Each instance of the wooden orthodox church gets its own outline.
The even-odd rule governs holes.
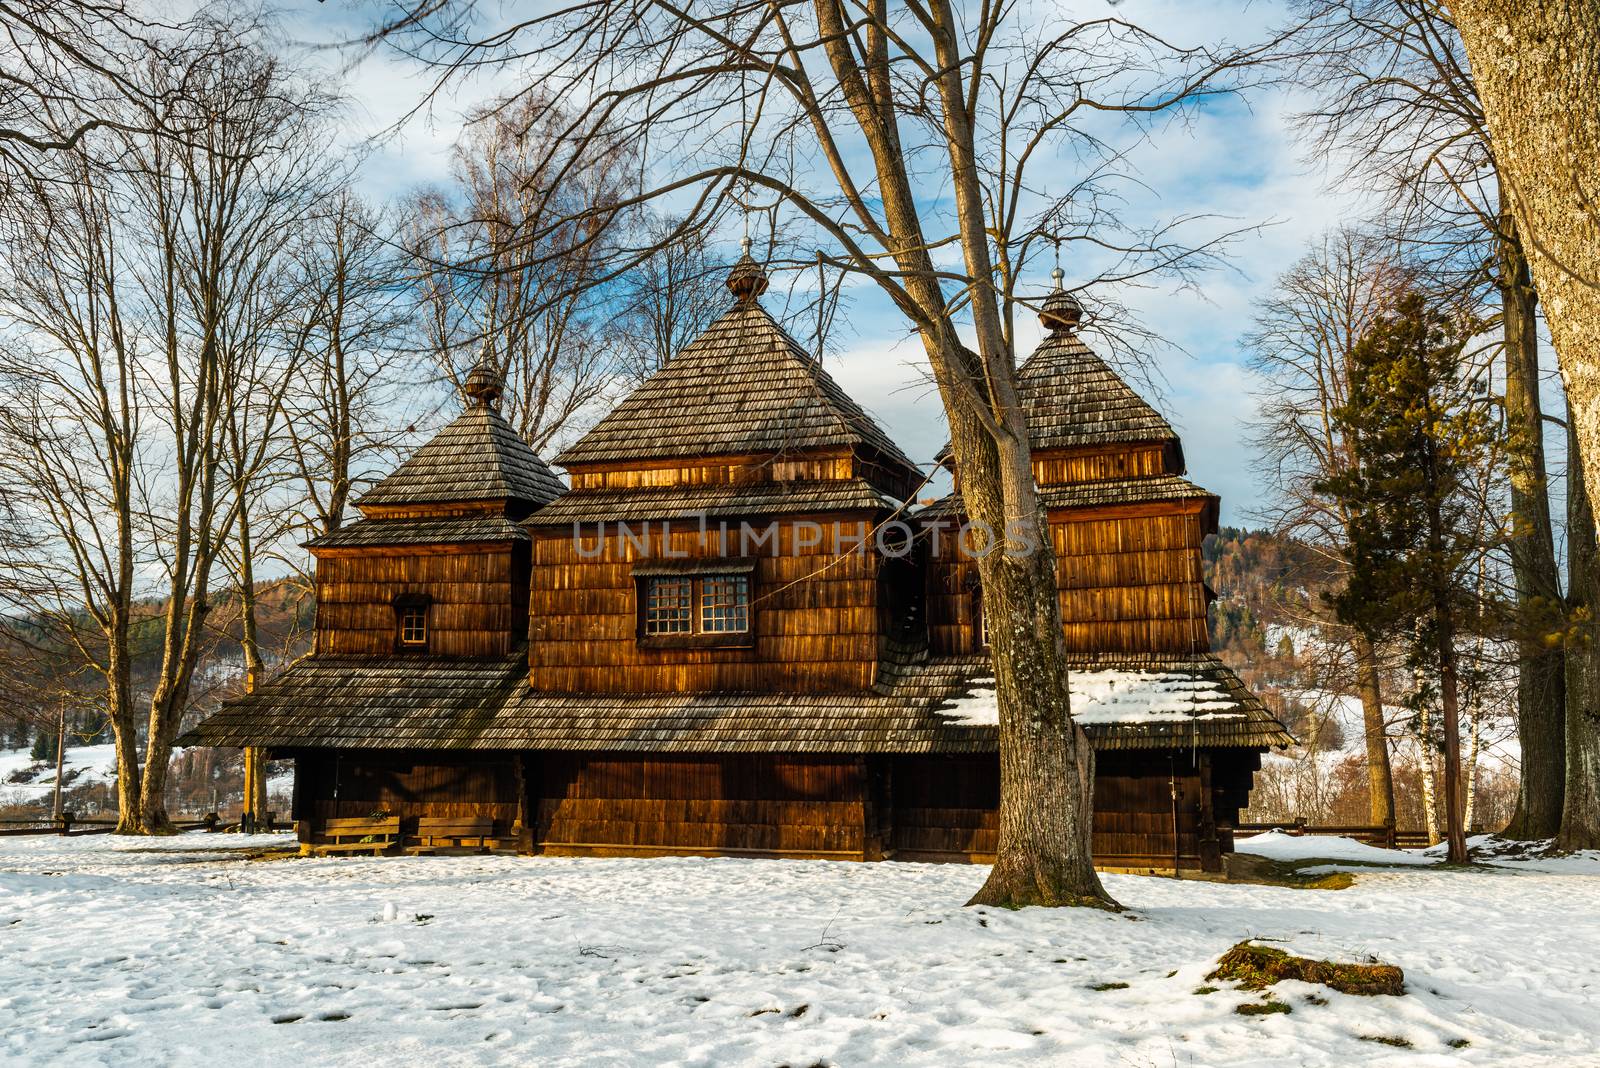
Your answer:
[[[336,844],[355,829],[364,842],[469,845],[564,855],[755,855],[852,859],[989,860],[995,848],[999,774],[993,693],[975,565],[961,553],[959,493],[919,511],[910,507],[923,473],[759,304],[766,277],[747,253],[729,275],[734,306],[558,458],[568,489],[498,415],[499,377],[485,366],[468,377],[463,414],[356,502],[362,519],[315,541],[317,610],[314,652],[189,732],[185,744],[262,747],[295,763],[294,818],[307,848]],[[1200,544],[1217,522],[1217,498],[1184,479],[1182,447],[1169,424],[1078,339],[1078,305],[1058,288],[1042,312],[1049,334],[1021,370],[1033,434],[1034,466],[1055,543],[1075,711],[1097,748],[1093,849],[1101,866],[1134,870],[1219,869],[1263,751],[1292,739],[1208,648]]]

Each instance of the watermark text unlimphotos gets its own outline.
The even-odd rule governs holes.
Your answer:
[[[981,559],[999,550],[1008,558],[1025,558],[1037,550],[1037,541],[1028,526],[1019,520],[1008,522],[999,537],[992,526],[976,520],[941,518],[910,523],[896,518],[876,525],[863,521],[774,520],[756,524],[746,521],[711,520],[702,512],[671,520],[573,522],[572,540],[579,559],[595,560],[605,556],[610,539],[617,538],[638,558],[687,559],[696,554],[673,545],[672,532],[685,533],[685,523],[693,523],[703,547],[711,537],[719,555],[734,557],[808,555],[819,551],[838,556],[873,553],[892,559],[909,557],[921,546],[931,559],[953,556]]]

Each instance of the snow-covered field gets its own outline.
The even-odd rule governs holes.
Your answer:
[[[43,762],[33,760],[29,749],[0,750],[0,798],[10,801],[30,800],[52,793],[55,786],[56,768],[54,759]],[[116,766],[115,747],[110,743],[90,746],[66,746],[63,781],[70,787],[114,783]],[[10,780],[14,774],[30,770],[37,772],[25,783],[15,783]]]
[[[1600,1065],[1600,858],[1585,857],[1454,870],[1432,864],[1362,871],[1352,888],[1335,892],[1108,875],[1128,913],[961,908],[986,873],[983,867],[720,859],[599,860],[475,857],[244,860],[245,849],[286,838],[191,835],[163,840],[0,838],[0,1061],[16,1065],[520,1065],[1118,1065]],[[1351,960],[1370,953],[1405,968],[1408,995],[1362,999],[1294,982],[1276,988],[1293,1013],[1244,1017],[1233,1008],[1261,997],[1236,990],[1195,993],[1218,954],[1244,937],[1273,939],[1288,950]],[[1265,851],[1306,852],[1310,845],[1266,839]],[[1364,856],[1329,843],[1344,868]]]

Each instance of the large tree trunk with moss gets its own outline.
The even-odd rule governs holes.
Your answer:
[[[1545,639],[1559,619],[1562,596],[1552,530],[1543,440],[1544,426],[1539,396],[1537,296],[1509,208],[1502,220],[1503,237],[1499,244],[1506,412],[1509,433],[1506,448],[1510,487],[1511,523],[1510,557],[1518,611],[1518,729],[1522,760],[1518,805],[1505,833],[1513,838],[1544,839],[1556,834],[1561,818],[1564,769],[1564,652]]]
[[[1600,5],[1593,0],[1450,0],[1451,12],[1465,44],[1487,123],[1501,182],[1508,189],[1518,228],[1561,364],[1591,501],[1600,495],[1600,203],[1596,199],[1596,177],[1600,172]]]
[[[1600,611],[1600,548],[1597,543],[1594,515],[1583,477],[1582,464],[1574,440],[1569,436],[1568,542],[1570,617],[1566,663],[1566,771],[1564,807],[1556,845],[1564,849],[1600,849],[1600,628],[1596,628],[1596,613]]]

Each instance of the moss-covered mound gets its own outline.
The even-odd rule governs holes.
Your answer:
[[[1284,980],[1295,980],[1324,985],[1344,993],[1356,995],[1399,995],[1404,993],[1404,976],[1400,967],[1379,963],[1360,964],[1333,962],[1294,956],[1278,949],[1247,941],[1235,945],[1221,957],[1215,970],[1205,977],[1210,980],[1223,979],[1235,981],[1247,989],[1261,990]]]

